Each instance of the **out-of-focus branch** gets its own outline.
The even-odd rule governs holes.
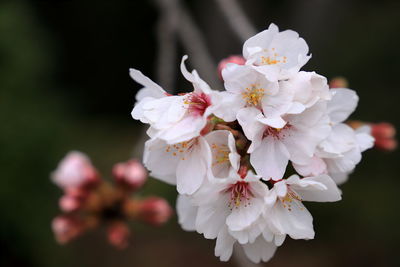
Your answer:
[[[181,6],[179,7],[180,15],[180,24],[178,28],[178,33],[181,40],[185,48],[192,59],[195,66],[197,66],[201,75],[211,86],[219,88],[220,82],[217,77],[217,66],[213,59],[208,51],[205,41],[200,31],[195,24],[192,18],[189,14],[185,7]]]
[[[177,41],[176,30],[178,22],[178,16],[176,8],[171,8],[170,2],[175,5],[176,0],[156,0],[159,4],[160,10],[160,17],[158,22],[157,31],[157,42],[158,48],[156,64],[156,68],[157,82],[164,88],[171,93],[174,93],[174,88],[176,79],[177,47]]]
[[[224,14],[233,30],[241,40],[241,41],[245,41],[247,39],[251,36],[256,34],[256,30],[241,8],[236,0],[216,0],[223,14]]]
[[[216,64],[212,58],[207,48],[205,41],[201,32],[196,25],[186,8],[181,4],[179,0],[154,0],[160,10],[160,14],[169,14],[177,18],[176,25],[175,23],[176,29],[171,30],[176,32],[186,51],[190,56],[191,61],[195,67],[200,73],[203,78],[213,87],[220,88],[220,82],[217,77],[216,72]]]

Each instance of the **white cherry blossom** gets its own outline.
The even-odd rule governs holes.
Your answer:
[[[222,92],[220,98],[222,101],[214,111],[215,115],[227,121],[235,121],[239,110],[248,107],[253,107],[262,111],[265,116],[265,121],[274,127],[279,128],[284,126],[286,122],[280,117],[284,114],[291,113],[299,113],[303,111],[304,107],[296,105],[298,103],[293,103],[294,91],[288,86],[280,90],[278,81],[271,82],[264,75],[245,65],[240,65],[230,64],[222,71],[226,92]]]
[[[177,202],[178,221],[184,229],[190,231],[196,230],[207,238],[212,239],[216,238],[215,256],[220,257],[221,261],[228,261],[232,254],[233,247],[235,243],[243,247],[245,253],[250,260],[257,263],[261,261],[268,261],[273,255],[276,249],[277,245],[281,245],[284,239],[284,235],[277,244],[272,240],[273,236],[272,232],[266,229],[267,225],[266,221],[263,216],[266,207],[264,200],[268,194],[268,187],[264,184],[253,174],[250,171],[245,178],[239,177],[213,180],[204,184],[200,191],[191,196],[179,196]],[[230,173],[230,177],[234,177],[234,173]],[[263,232],[271,234],[265,236]]]
[[[288,236],[294,239],[314,239],[313,217],[305,207],[302,201],[331,202],[341,200],[341,192],[336,185],[345,181],[361,159],[361,153],[374,145],[370,127],[362,127],[355,130],[345,123],[358,104],[358,96],[354,91],[344,88],[329,89],[326,78],[314,72],[299,71],[310,58],[307,44],[296,32],[289,30],[280,32],[276,24],[271,24],[268,29],[248,39],[243,46],[244,65],[230,63],[224,66],[222,73],[225,91],[214,91],[201,79],[196,71],[189,72],[185,65],[186,56],[181,60],[181,73],[193,86],[193,91],[185,94],[170,95],[139,71],[131,69],[130,76],[143,86],[136,97],[137,102],[132,112],[132,117],[150,126],[147,132],[150,138],[145,145],[143,161],[153,177],[176,186],[179,194],[176,205],[179,223],[184,230],[198,232],[208,239],[216,239],[215,254],[222,261],[230,260],[235,245],[241,247],[252,262],[268,261]],[[285,179],[289,162],[301,177],[295,174]]]
[[[284,116],[287,123],[283,128],[273,128],[265,123],[263,114],[251,107],[238,113],[238,120],[241,125],[246,136],[252,143],[249,149],[250,157],[250,161],[257,173],[262,176],[264,180],[279,180],[282,178],[289,160],[297,164],[305,165],[309,163],[315,152],[317,145],[329,135],[331,128],[329,125],[329,119],[326,114],[326,102],[320,101],[300,114]]]
[[[294,239],[314,239],[314,233],[311,215],[301,202],[304,201],[329,202],[341,200],[341,194],[334,181],[327,175],[323,175],[312,177],[301,178],[297,175],[293,175],[286,179],[276,182],[270,193],[266,198],[266,202],[273,205],[268,216],[272,224],[271,231],[281,235],[287,234]]]
[[[264,198],[268,191],[268,187],[259,180],[261,179],[249,171],[246,177],[242,178],[236,173],[232,172],[228,178],[222,179],[216,179],[204,184],[198,192],[193,197],[193,204],[199,207],[196,222],[196,230],[207,238],[215,239],[225,223],[230,231],[239,231],[244,229],[249,226],[259,218],[263,211],[264,203]]]
[[[329,136],[319,144],[313,159],[309,164],[305,165],[294,164],[294,166],[300,174],[306,176],[327,173],[339,184],[347,180],[347,176],[361,160],[361,153],[367,149],[373,146],[373,140],[368,126],[355,130],[343,123],[356,108],[358,101],[358,96],[353,90],[342,88],[331,90],[333,95],[332,100],[328,102],[328,113],[332,130]]]
[[[255,66],[256,69],[267,76],[271,80],[279,80],[286,79],[299,71],[301,67],[307,63],[311,56],[308,56],[308,46],[302,37],[301,39],[296,31],[288,30],[280,32],[278,28],[275,24],[270,24],[269,28],[248,39],[244,44],[243,49],[243,55],[246,60],[246,64]]]
[[[353,147],[345,152],[342,152],[339,156],[335,157],[328,157],[323,159],[327,166],[327,173],[334,179],[337,184],[341,184],[348,180],[348,174],[352,172],[356,166],[361,160],[362,156],[362,152],[372,147],[374,143],[374,138],[371,136],[369,126],[365,126],[355,130],[351,129],[353,133],[352,137],[354,138],[353,142]]]
[[[135,79],[146,86],[139,96],[148,95],[150,91],[157,97],[146,97],[140,98],[133,111],[132,114],[135,119],[140,119],[142,122],[149,123],[151,127],[148,133],[152,138],[157,138],[162,139],[171,144],[173,144],[189,140],[200,135],[201,131],[207,123],[207,118],[212,112],[212,96],[214,93],[206,83],[200,78],[194,69],[191,73],[187,71],[184,63],[188,56],[184,56],[181,63],[181,71],[185,78],[192,83],[194,90],[190,93],[174,96],[162,94],[161,88],[147,78],[136,73]]]

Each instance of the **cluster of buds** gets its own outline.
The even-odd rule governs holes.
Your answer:
[[[248,39],[243,45],[243,55],[231,56],[219,64],[218,71],[224,82],[223,90],[212,89],[195,71],[189,72],[185,64],[186,56],[182,58],[181,69],[183,76],[193,85],[193,91],[178,95],[171,95],[136,69],[130,69],[130,76],[143,87],[136,96],[137,102],[132,112],[133,118],[149,125],[147,133],[150,139],[145,143],[143,162],[153,177],[175,186],[178,192],[177,207],[179,222],[184,230],[198,232],[208,239],[216,239],[215,255],[226,262],[231,256],[234,244],[241,246],[248,258],[253,262],[268,261],[288,236],[294,239],[314,239],[313,218],[304,205],[303,201],[332,202],[341,200],[341,190],[337,187],[346,181],[362,158],[362,152],[372,147],[378,134],[386,138],[393,138],[394,134],[375,129],[373,124],[350,128],[347,119],[357,107],[359,98],[355,91],[347,88],[347,82],[343,78],[334,80],[329,85],[326,78],[314,72],[300,71],[310,58],[307,44],[296,32],[289,30],[280,32],[276,25],[271,24],[269,28]]]
[[[112,172],[114,179],[113,184],[101,179],[98,172],[87,156],[79,152],[74,151],[67,154],[58,167],[52,174],[52,180],[65,192],[58,203],[63,214],[56,217],[51,224],[56,240],[61,244],[65,244],[81,235],[87,231],[96,227],[103,223],[107,224],[107,237],[110,244],[122,249],[128,246],[131,231],[128,222],[132,220],[142,221],[151,225],[158,226],[166,223],[172,214],[172,210],[166,200],[158,197],[136,198],[131,195],[144,185],[147,179],[147,172],[140,162],[134,159],[126,162],[118,163],[114,166]]]

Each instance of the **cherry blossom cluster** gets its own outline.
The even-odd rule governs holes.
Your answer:
[[[184,64],[188,56],[183,57],[180,67],[183,75],[192,85],[193,91],[183,94],[171,95],[136,69],[130,69],[130,76],[143,87],[136,96],[137,102],[132,112],[133,118],[149,125],[147,133],[150,138],[145,144],[143,161],[151,176],[176,186],[178,192],[177,207],[179,222],[184,230],[196,231],[208,239],[216,239],[215,254],[224,262],[230,258],[235,244],[241,247],[252,262],[268,261],[287,236],[296,239],[314,239],[313,218],[304,205],[303,201],[331,202],[341,200],[341,193],[337,185],[343,183],[361,160],[361,153],[372,146],[374,142],[369,125],[354,129],[344,123],[357,106],[358,97],[355,91],[345,88],[330,89],[326,78],[314,72],[299,71],[310,58],[307,44],[296,32],[289,30],[279,32],[278,27],[272,23],[269,28],[248,39],[244,44],[242,58],[232,58],[220,66],[225,91],[213,90],[195,71],[189,72]]]
[[[164,199],[156,197],[140,198],[132,198],[131,194],[143,186],[147,178],[147,172],[140,162],[133,160],[116,164],[113,168],[114,185],[100,179],[99,174],[87,156],[80,152],[74,151],[67,154],[58,167],[52,174],[52,180],[65,192],[58,203],[63,213],[55,218],[52,223],[52,228],[57,241],[62,244],[67,243],[81,235],[85,232],[98,226],[102,223],[107,224],[107,238],[110,244],[121,249],[127,247],[131,231],[127,223],[130,220],[138,220],[155,226],[163,224],[172,216],[172,209]]]

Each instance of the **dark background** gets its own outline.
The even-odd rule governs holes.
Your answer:
[[[104,229],[98,229],[63,247],[55,242],[50,227],[51,219],[59,213],[57,203],[61,192],[49,179],[49,174],[68,151],[74,149],[87,153],[105,177],[109,176],[111,166],[130,157],[134,148],[143,146],[141,137],[142,125],[130,118],[136,92],[140,87],[129,78],[128,67],[136,67],[155,80],[157,51],[156,26],[159,13],[152,1],[110,1],[74,0],[44,1],[2,0],[0,4],[0,193],[0,262],[1,266],[114,266],[234,266],[233,262],[221,263],[213,255],[214,241],[209,241],[196,234],[182,231],[174,218],[161,229],[132,223],[132,245],[126,251],[117,251],[106,243]],[[400,1],[326,0],[248,0],[239,2],[258,31],[267,27],[272,21],[282,29],[295,29],[308,43],[313,57],[304,69],[315,71],[330,78],[340,75],[346,77],[361,99],[353,118],[374,122],[387,121],[399,126]],[[400,189],[399,168],[399,152],[387,153],[372,150],[367,152],[348,183],[343,186],[343,201],[336,203],[306,203],[314,217],[316,239],[312,241],[287,241],[266,266],[399,266],[400,215],[398,206]],[[240,54],[242,43],[232,31],[214,1],[194,0],[184,2],[204,36],[208,48],[215,62],[231,54]],[[146,186],[142,195],[157,194],[165,197],[174,205],[176,194],[174,188],[152,179]],[[184,89],[188,84],[180,82],[171,91]],[[186,53],[184,46],[178,45],[178,58]]]

